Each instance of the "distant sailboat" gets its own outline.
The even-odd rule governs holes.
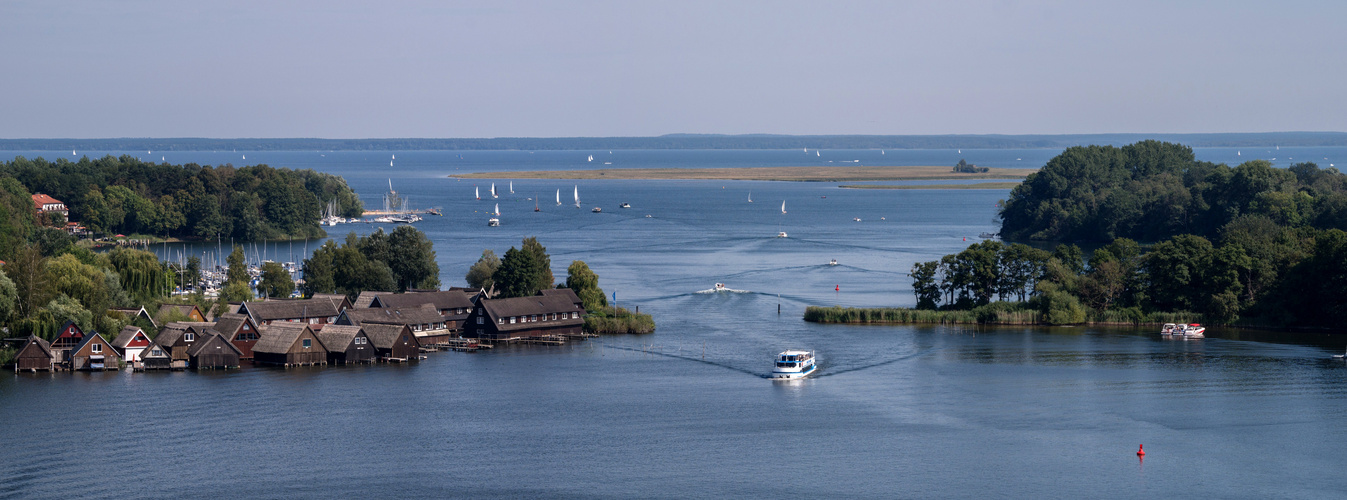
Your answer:
[[[161,162],[166,162],[165,157],[161,156]]]
[[[557,206],[561,206],[561,204],[559,194],[559,189],[557,189],[556,196],[556,202]]]
[[[882,148],[881,153],[881,155],[885,155],[885,152]]]
[[[390,167],[393,167],[394,166],[394,162],[392,161],[390,161]]]
[[[242,159],[245,160],[246,160],[246,155],[242,155]]]
[[[1237,150],[1237,156],[1241,156],[1241,152]]]
[[[817,149],[816,152],[816,157],[821,156],[820,152]]]
[[[748,194],[748,202],[751,203],[752,203],[751,194],[751,190]]]
[[[495,188],[494,183],[492,183],[491,186],[490,193],[493,199],[499,198]]]
[[[805,148],[803,148],[803,152],[807,153],[808,149],[807,151],[807,147]]]
[[[478,187],[474,185],[475,197],[478,200],[482,199],[480,197],[480,192]]]
[[[535,204],[535,212],[540,212],[540,209],[538,205],[538,201],[537,197],[534,198]]]
[[[510,181],[509,186],[509,192],[510,194],[514,194],[512,183],[512,181]]]
[[[593,160],[593,156],[591,155],[589,155],[587,161],[592,162]]]
[[[580,199],[578,195],[578,185],[575,186],[574,195],[574,201],[576,208],[580,208],[581,204]]]
[[[781,212],[782,214],[786,214],[787,212],[785,208],[785,202],[784,199],[781,208]]]
[[[499,206],[498,202],[495,206],[495,210],[494,215],[499,216],[500,214],[499,210]]]
[[[72,150],[72,156],[76,156],[76,151],[74,150]]]
[[[394,154],[392,154],[391,159],[394,160],[396,159],[396,155]]]

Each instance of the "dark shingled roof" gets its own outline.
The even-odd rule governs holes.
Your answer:
[[[419,292],[411,292],[400,294],[393,294],[376,296],[379,307],[390,308],[408,308],[419,307],[426,304],[431,304],[436,310],[455,309],[461,308],[471,309],[473,304],[469,295],[461,291],[451,290],[449,291]]]
[[[257,343],[252,347],[253,352],[260,352],[278,354],[286,354],[289,350],[308,327],[306,323],[289,323],[284,322],[272,324],[268,326]]]
[[[72,355],[82,349],[86,345],[92,342],[95,338],[102,339],[102,343],[107,344],[107,341],[97,332],[91,332],[83,337],[80,342],[75,345],[70,352]],[[115,355],[114,351],[113,355]]]
[[[542,326],[574,326],[584,324],[583,318],[541,321],[536,323],[530,322],[521,322],[510,324],[508,318],[514,316],[526,316],[536,314],[558,313],[565,312],[577,312],[583,315],[584,310],[571,301],[570,297],[564,294],[552,294],[502,299],[483,299],[480,304],[486,311],[490,319],[494,321],[499,318],[505,318],[504,324],[497,322],[497,329],[503,332],[507,331],[533,329]]]
[[[248,302],[244,305],[256,323],[285,319],[324,317],[336,317],[340,312],[340,301],[328,297],[324,298],[285,300],[269,300],[254,302]]]
[[[217,341],[227,348],[232,350],[242,357],[242,352],[217,331],[212,329],[207,331],[204,337],[193,344],[187,351],[188,356],[196,356],[209,345]]]
[[[131,325],[123,327],[111,344],[118,348],[125,349],[129,343],[135,336],[138,333],[144,332],[141,328]]]
[[[428,304],[420,307],[406,308],[384,308],[350,309],[346,311],[347,318],[356,324],[363,325],[371,323],[404,325],[441,323],[445,321],[433,306]]]
[[[33,344],[37,344],[40,349],[49,357],[54,357],[51,347],[49,342],[41,338],[34,335],[29,335],[28,342]]]
[[[381,349],[391,349],[400,338],[403,333],[411,334],[412,333],[406,325],[394,325],[369,323],[362,327],[366,335],[375,347]]]
[[[582,305],[582,301],[574,291],[568,288],[558,288],[554,289],[543,289],[540,293],[545,296],[567,296],[575,305]]]
[[[336,325],[325,325],[321,330],[315,333],[315,334],[329,350],[338,351],[345,351],[355,337],[361,333],[362,328],[358,326]]]
[[[373,300],[376,296],[393,294],[395,292],[364,291],[361,291],[355,300],[352,307],[357,308],[370,308]]]
[[[181,326],[177,323],[170,323],[160,330],[159,334],[153,339],[154,343],[165,348],[171,348],[182,336],[186,331],[188,327]]]

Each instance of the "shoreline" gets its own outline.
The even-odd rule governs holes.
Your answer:
[[[839,185],[838,188],[851,189],[897,190],[918,190],[941,189],[1012,189],[1021,184],[1018,182],[983,182],[979,183],[957,184],[901,185]]]
[[[746,167],[724,168],[657,168],[566,170],[499,172],[482,172],[448,175],[449,178],[472,179],[552,179],[575,180],[610,179],[619,180],[736,180],[814,182],[938,180],[986,179],[993,180],[1021,180],[1039,169],[1021,169],[993,168],[983,173],[955,173],[949,166],[910,166],[856,167]]]

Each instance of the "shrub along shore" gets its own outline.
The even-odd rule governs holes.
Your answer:
[[[1040,311],[1029,308],[1023,303],[997,302],[969,310],[941,310],[902,308],[854,308],[809,306],[804,315],[804,321],[839,324],[973,324],[996,325],[1051,325]],[[1082,325],[1128,325],[1132,326],[1161,325],[1168,323],[1205,323],[1205,318],[1201,314],[1184,312],[1161,312],[1143,313],[1139,311],[1091,311]]]

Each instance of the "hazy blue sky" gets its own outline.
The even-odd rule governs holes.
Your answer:
[[[938,1],[926,2],[301,2],[5,1],[0,6],[0,137],[446,137],[655,135],[669,133],[878,134],[1347,131],[1347,1],[1084,2]]]

